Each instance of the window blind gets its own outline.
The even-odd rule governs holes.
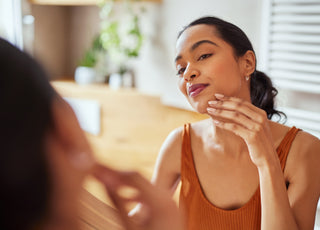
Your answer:
[[[271,3],[270,32],[269,43],[268,71],[278,86],[295,90],[315,93],[320,95],[320,0],[273,0]]]
[[[262,68],[272,79],[277,88],[287,90],[312,94],[320,98],[320,0],[265,0],[263,8],[264,16],[262,20],[263,25],[262,40],[262,56],[263,63]],[[293,124],[310,132],[320,138],[320,113],[303,110],[296,108],[283,107],[282,109],[288,116],[288,124]],[[320,100],[315,106],[320,107]]]

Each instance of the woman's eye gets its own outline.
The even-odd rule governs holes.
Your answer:
[[[180,68],[177,72],[177,74],[178,76],[184,73],[185,69],[186,68]]]
[[[203,54],[205,55],[201,55],[198,60],[202,60],[207,58],[213,55],[211,54]]]

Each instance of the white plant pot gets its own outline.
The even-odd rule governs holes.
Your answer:
[[[122,85],[122,76],[118,73],[113,73],[110,75],[109,82],[109,87],[113,89],[119,89]]]
[[[105,79],[104,78],[101,74],[99,75],[95,69],[90,67],[80,66],[78,66],[75,71],[75,76],[74,76],[76,83],[81,84],[101,83],[103,83]]]

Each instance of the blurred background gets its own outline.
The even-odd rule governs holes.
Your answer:
[[[149,0],[129,1],[65,0],[0,0],[0,34],[29,52],[43,64],[49,72],[52,80],[65,79],[74,79],[76,68],[83,63],[88,65],[88,52],[93,46],[94,39],[98,36],[103,37],[102,33],[112,33],[112,22],[116,22],[119,28],[122,22],[122,28],[135,23],[134,18],[137,18],[138,32],[133,38],[134,42],[124,33],[119,32],[117,36],[129,44],[136,43],[131,50],[138,51],[130,56],[126,52],[127,57],[117,57],[110,55],[99,63],[100,72],[104,75],[102,81],[108,82],[111,73],[129,70],[133,78],[126,81],[129,87],[135,87],[139,92],[160,96],[163,103],[184,108],[190,108],[177,90],[175,72],[173,62],[176,37],[179,31],[192,20],[204,15],[212,15],[220,17],[237,25],[245,31],[253,43],[258,58],[258,69],[265,71],[272,77],[279,90],[278,105],[289,115],[288,124],[294,123],[298,126],[311,132],[315,135],[320,136],[320,64],[320,0],[314,0],[206,0]],[[116,53],[120,50],[108,45],[109,40],[105,37],[104,49]],[[107,63],[109,59],[126,62],[125,68],[118,67],[119,63]]]
[[[51,81],[75,81],[80,85],[101,84],[108,85],[114,89],[131,88],[144,95],[160,98],[161,104],[180,109],[191,109],[177,88],[174,64],[175,44],[178,32],[187,24],[198,17],[211,15],[220,17],[237,25],[246,33],[252,42],[257,55],[258,69],[266,72],[273,80],[279,91],[277,106],[288,115],[287,125],[294,125],[320,137],[320,0],[193,0],[155,0],[123,1],[75,0],[0,0],[0,35],[34,56],[48,71]],[[88,81],[86,75],[92,76]]]

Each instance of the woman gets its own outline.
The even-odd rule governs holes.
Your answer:
[[[66,229],[79,230],[79,197],[85,176],[92,174],[103,183],[119,211],[120,216],[126,229],[130,230],[181,229],[177,207],[165,191],[158,190],[137,173],[119,172],[110,169],[95,162],[91,148],[71,108],[54,90],[49,83],[46,75],[42,69],[33,59],[4,40],[0,38],[0,121],[1,141],[0,181],[1,187],[0,193],[1,201],[0,209],[1,228],[6,230],[41,229],[59,230]],[[131,202],[141,202],[146,204],[148,211],[148,217],[146,222],[136,224],[129,222],[125,207]],[[124,187],[136,190],[135,197],[123,197],[120,190]]]
[[[177,70],[179,88],[193,108],[199,113],[208,114],[211,118],[195,123],[186,125],[173,131],[164,142],[157,161],[153,181],[156,186],[174,191],[181,179],[180,205],[188,229],[241,229],[245,230],[258,229],[279,229],[284,230],[313,229],[316,209],[320,191],[320,166],[320,141],[315,137],[294,127],[291,128],[270,120],[275,115],[282,115],[274,107],[274,99],[277,93],[268,77],[264,74],[256,70],[256,58],[251,43],[243,31],[234,25],[214,17],[203,17],[191,23],[180,32],[176,45],[176,54],[175,63]]]

